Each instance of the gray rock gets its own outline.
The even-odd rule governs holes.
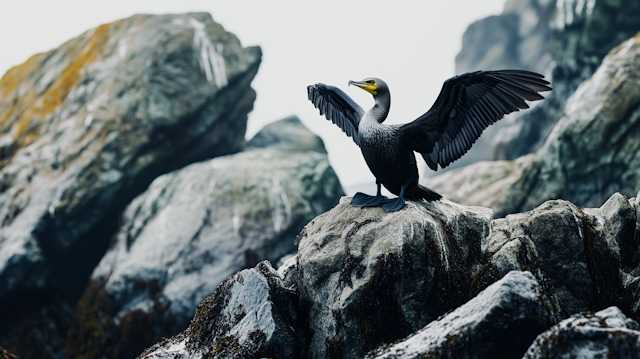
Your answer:
[[[594,314],[588,313],[577,314],[559,323],[547,331],[539,335],[527,351],[523,359],[541,359],[548,358],[585,359],[608,358],[633,359],[640,357],[640,329],[637,322],[628,318],[616,307],[610,307]]]
[[[298,285],[301,307],[307,317],[311,338],[308,358],[351,358],[363,355],[380,344],[392,342],[407,335],[447,312],[466,302],[469,298],[471,278],[480,268],[481,239],[488,235],[492,212],[484,208],[460,206],[447,201],[427,203],[409,201],[401,211],[388,213],[380,208],[357,208],[350,205],[350,198],[342,198],[338,207],[312,220],[299,235],[298,270]]]
[[[294,255],[288,255],[279,260],[284,263],[277,269],[279,275],[282,279],[285,286],[294,290],[297,290],[297,276],[298,268],[297,257],[297,253]]]
[[[55,307],[73,307],[94,267],[103,255],[116,228],[119,215],[129,201],[145,189],[156,176],[196,161],[238,151],[243,144],[247,117],[256,94],[249,86],[257,71],[262,56],[259,47],[243,48],[237,38],[212,21],[205,12],[179,15],[138,15],[93,29],[49,52],[35,55],[24,63],[9,70],[0,81],[0,197],[0,300],[7,311],[21,311],[23,317],[36,313],[55,313]],[[71,318],[65,314],[58,322],[51,322],[45,314],[35,322],[1,320],[0,341],[21,356],[24,350],[41,346],[48,354],[35,357],[62,357],[61,349],[56,343],[63,341]],[[43,331],[33,337],[43,339],[8,342],[6,338],[23,326],[30,331]],[[44,332],[53,327],[58,333],[52,339]]]
[[[534,277],[528,272],[513,271],[497,282],[493,284],[467,303],[441,318],[430,323],[407,338],[369,353],[365,358],[479,358],[521,358],[536,335],[550,327],[555,323],[554,319],[557,315],[549,305]]]
[[[283,282],[269,262],[265,261],[258,264],[255,268],[244,270],[228,278],[220,284],[213,295],[205,299],[198,307],[189,327],[182,333],[172,338],[163,341],[145,350],[138,358],[161,359],[214,357],[219,358],[250,358],[273,357],[287,359],[297,359],[303,355],[304,343],[304,335],[297,317],[295,295],[284,288]]]
[[[520,208],[533,188],[538,177],[541,161],[534,153],[511,161],[483,161],[465,167],[459,168],[431,178],[422,182],[427,186],[434,189],[453,202],[492,208],[496,217],[503,217],[513,212],[514,208]]]
[[[456,57],[456,74],[480,70],[523,69],[544,74],[549,78],[554,65],[552,55],[553,44],[550,17],[555,8],[556,0],[508,0],[502,14],[481,19],[469,25],[463,36],[461,50]],[[526,127],[530,121],[520,122],[517,117],[526,114],[530,117],[534,115],[529,110],[512,114],[486,129],[483,134],[463,157],[442,171],[445,172],[470,165],[476,162],[497,159],[514,159],[520,156],[505,156],[501,153],[496,154],[496,144],[511,143],[513,136],[525,137],[520,133],[527,131],[539,137],[543,117],[537,116],[533,128]],[[527,147],[540,139],[527,138]],[[538,106],[547,105],[543,103],[531,103],[535,110]],[[548,129],[552,127],[553,123],[544,127]],[[530,153],[530,149],[519,155]],[[523,145],[523,139],[516,144]]]
[[[446,173],[427,183],[446,197],[453,198],[466,205],[490,204],[499,214],[514,213],[529,210],[550,199],[563,198],[582,207],[600,207],[616,190],[627,197],[636,196],[640,187],[640,137],[637,128],[640,123],[640,95],[637,90],[640,85],[640,34],[617,46],[603,61],[601,66],[589,80],[583,82],[566,104],[564,117],[559,121],[547,139],[545,145],[534,155],[517,160],[514,165],[508,162],[493,164],[482,171],[477,168]],[[501,183],[504,192],[494,190],[494,179],[499,177],[512,167],[516,168]],[[465,183],[470,183],[475,195],[464,197],[456,194]],[[473,174],[481,172],[482,176],[477,177]],[[451,183],[461,183],[457,187]]]
[[[197,305],[215,290],[216,286],[232,274],[266,259],[276,263],[281,257],[294,251],[296,234],[311,220],[337,203],[342,192],[339,181],[328,162],[327,155],[312,150],[291,152],[275,142],[272,146],[253,148],[234,154],[191,165],[157,178],[145,193],[136,198],[125,211],[120,228],[111,247],[93,273],[90,286],[80,301],[72,328],[71,345],[81,346],[87,342],[96,358],[108,351],[110,357],[122,357],[126,353],[140,351],[157,340],[149,337],[171,336],[186,327]],[[98,316],[110,324],[106,328],[101,324],[103,335],[113,339],[113,344],[87,334],[98,329]],[[128,346],[121,343],[128,337],[142,330],[148,337]],[[275,123],[286,133],[289,125],[302,134],[299,122]],[[145,328],[130,329],[132,317],[139,323],[154,323]],[[299,140],[307,142],[311,132],[306,130]],[[103,298],[97,309],[95,298]],[[287,146],[296,146],[295,142],[289,141]],[[292,278],[285,276],[288,285]]]
[[[268,147],[275,148],[285,151],[313,151],[321,153],[327,153],[322,141],[319,137],[308,130],[296,116],[291,116],[281,120],[267,125],[263,128],[247,143],[246,150]]]
[[[555,125],[563,116],[566,102],[581,83],[591,77],[609,51],[640,30],[640,4],[636,1],[617,1],[595,0],[591,1],[511,0],[506,3],[503,14],[478,21],[469,26],[463,38],[463,47],[456,59],[456,72],[505,68],[518,68],[540,72],[552,79],[553,92],[547,94],[545,101],[535,104],[534,109],[512,115],[488,128],[468,153],[449,168],[453,169],[484,160],[512,160],[531,153],[542,147]]]

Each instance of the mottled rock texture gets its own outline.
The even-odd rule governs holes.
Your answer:
[[[358,208],[350,206],[350,198],[342,198],[338,206],[312,220],[300,233],[297,257],[288,257],[277,271],[277,283],[291,296],[297,315],[292,330],[305,339],[299,358],[328,358],[381,357],[521,358],[536,336],[569,315],[588,310],[594,312],[616,304],[631,320],[640,317],[640,267],[635,256],[640,246],[637,223],[638,198],[628,199],[616,193],[600,208],[581,208],[562,200],[549,201],[531,211],[493,220],[488,208],[460,206],[445,200],[433,203],[409,201],[401,211],[388,213],[380,208]],[[226,315],[202,316],[197,310],[195,319],[212,333],[196,345],[197,351],[186,352],[189,330],[146,351],[145,358],[152,358],[151,353],[161,358],[186,358],[199,355],[201,348],[215,348],[225,356],[230,345],[237,345],[239,356],[246,357],[245,346],[225,338],[239,320]],[[264,286],[244,286],[242,299],[254,308]],[[588,337],[567,341],[568,345],[596,348],[602,340],[595,336],[591,344]],[[227,287],[239,279],[237,275],[219,285],[215,293],[228,292]],[[267,355],[289,357],[290,352],[276,351]],[[289,303],[278,310],[288,311]],[[298,348],[296,344],[282,349]]]
[[[287,359],[297,359],[303,357],[305,333],[297,311],[297,302],[294,293],[284,287],[282,280],[267,260],[260,263],[254,268],[244,270],[224,280],[211,296],[207,297],[196,309],[196,313],[188,328],[181,334],[161,342],[144,351],[138,358],[157,359],[192,358],[246,359],[267,357]]]
[[[523,359],[549,359],[553,358],[574,359],[585,359],[608,358],[631,359],[640,357],[640,328],[637,322],[627,318],[617,307],[613,306],[593,314],[589,313],[578,314],[559,323],[547,331],[539,335],[527,351]]]
[[[567,102],[562,119],[556,124],[543,147],[535,153],[514,161],[505,161],[488,164],[476,164],[472,167],[450,171],[426,183],[451,200],[470,205],[490,204],[498,216],[529,210],[549,199],[562,198],[583,207],[596,207],[602,205],[612,193],[617,191],[627,196],[634,196],[640,188],[640,94],[637,90],[640,86],[640,33],[614,48],[591,78],[583,82]],[[500,186],[496,190],[495,179],[500,178]]]
[[[307,319],[311,336],[308,358],[351,358],[361,356],[379,345],[397,340],[424,326],[434,319],[466,302],[469,298],[471,279],[480,266],[481,239],[488,235],[492,212],[484,208],[460,206],[450,202],[409,202],[401,211],[388,213],[380,208],[359,208],[349,205],[350,198],[343,198],[336,208],[316,218],[306,226],[299,236],[298,269],[298,289],[301,307]]]
[[[456,73],[477,70],[485,70],[501,68],[517,68],[540,72],[550,78],[554,91],[545,95],[546,100],[535,104],[533,109],[511,115],[487,129],[474,146],[463,158],[452,165],[451,170],[482,160],[512,160],[535,151],[542,147],[555,125],[564,115],[563,110],[567,100],[582,82],[591,77],[604,58],[613,48],[640,31],[640,5],[639,1],[579,0],[511,0],[506,3],[504,12],[498,16],[492,16],[470,25],[463,39],[463,47],[456,59]]]
[[[297,118],[289,118],[267,126],[250,141],[245,151],[194,164],[157,178],[144,193],[137,197],[125,210],[120,228],[111,247],[93,272],[90,285],[79,303],[66,347],[70,357],[79,356],[99,358],[107,352],[110,359],[137,353],[162,337],[174,335],[187,326],[195,308],[227,277],[240,270],[251,267],[265,258],[275,263],[283,256],[295,250],[295,237],[307,223],[336,204],[343,193],[338,179],[329,163],[321,140],[306,129]],[[142,336],[138,341],[128,341],[131,335]],[[274,141],[259,140],[272,136]],[[101,332],[98,337],[90,333]]]
[[[193,162],[238,151],[243,145],[247,116],[256,95],[249,85],[257,71],[262,56],[259,47],[243,48],[237,38],[212,21],[210,14],[194,13],[181,15],[138,15],[93,29],[49,52],[35,55],[23,64],[9,70],[0,81],[0,309],[0,342],[19,356],[45,358],[62,356],[62,343],[71,318],[70,314],[92,271],[106,250],[123,208],[157,176]]]
[[[534,277],[528,272],[512,271],[503,278],[490,286],[468,302],[447,315],[432,322],[409,337],[391,345],[382,347],[369,353],[365,358],[408,358],[475,358],[479,359],[490,358],[520,358],[525,352],[534,338],[541,332],[555,324],[558,315],[545,296]]]

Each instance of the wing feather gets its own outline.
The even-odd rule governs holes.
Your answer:
[[[523,70],[502,70],[498,71],[479,71],[454,77],[445,82],[439,95],[431,109],[414,121],[400,127],[399,131],[403,141],[413,150],[421,153],[430,169],[444,168],[467,152],[487,127],[510,113],[530,107],[525,101],[535,101],[545,99],[537,92],[551,91],[550,83],[545,81],[543,75]]]
[[[340,127],[345,134],[353,139],[355,143],[359,146],[360,142],[358,131],[359,122],[365,113],[363,109],[341,90],[335,87],[319,83],[307,87],[308,95],[309,99],[319,111],[321,115],[325,116],[328,120]]]

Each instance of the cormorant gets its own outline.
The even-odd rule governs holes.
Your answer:
[[[367,164],[376,179],[377,193],[375,197],[358,192],[353,198],[351,204],[358,207],[381,206],[388,211],[396,211],[404,207],[405,199],[434,201],[443,198],[440,194],[418,183],[418,172],[414,152],[419,152],[430,168],[435,171],[439,167],[444,168],[467,152],[485,128],[503,118],[505,114],[529,108],[525,101],[535,101],[545,99],[538,92],[551,91],[550,83],[544,80],[544,76],[533,72],[521,70],[502,70],[498,71],[479,71],[463,74],[446,80],[438,97],[430,110],[412,122],[400,125],[384,125],[390,106],[390,94],[387,84],[379,78],[367,78],[360,82],[350,80],[348,85],[354,85],[372,94],[376,104],[366,112],[340,89],[319,83],[307,87],[308,97],[325,117],[341,128],[360,148]],[[381,195],[381,184],[398,198],[390,199]]]

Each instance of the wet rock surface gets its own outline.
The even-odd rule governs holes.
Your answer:
[[[277,271],[279,282],[293,298],[299,327],[294,327],[304,338],[300,356],[305,358],[406,357],[520,358],[535,340],[551,332],[546,330],[570,315],[585,311],[595,312],[616,304],[628,318],[625,324],[639,318],[640,298],[640,267],[625,263],[621,243],[637,252],[640,245],[636,232],[638,202],[615,193],[601,208],[580,208],[567,201],[549,201],[531,211],[492,220],[492,212],[486,208],[461,206],[445,200],[431,203],[409,201],[403,210],[389,213],[379,208],[357,208],[349,205],[350,198],[342,198],[338,206],[312,220],[299,234],[297,255],[288,257]],[[184,333],[150,349],[155,354],[161,348],[168,353],[186,343]],[[234,325],[234,320],[209,317],[209,326],[212,333]],[[590,345],[588,336],[566,345],[598,347],[598,335]],[[208,346],[221,342],[223,335],[212,335],[206,341]]]
[[[270,124],[264,131],[296,134],[289,137],[285,136],[265,147],[249,146],[243,152],[197,163],[157,178],[146,191],[134,200],[124,213],[121,227],[111,247],[93,273],[90,286],[79,303],[70,334],[67,352],[99,358],[102,351],[114,351],[113,355],[141,350],[163,337],[170,336],[185,328],[198,304],[215,290],[219,283],[237,271],[254,266],[260,260],[267,259],[275,263],[283,256],[295,250],[295,237],[308,222],[337,203],[342,192],[339,180],[330,166],[325,152],[318,152],[322,147],[322,141],[311,133],[294,117]],[[146,323],[145,338],[125,344],[132,322]],[[106,343],[87,334],[98,330],[110,336],[114,343]],[[109,328],[97,323],[99,319],[110,321]],[[315,146],[305,146],[315,139]],[[292,278],[285,276],[288,284]]]
[[[587,358],[611,358],[630,359],[640,357],[640,328],[637,322],[626,317],[617,307],[613,306],[595,313],[583,313],[575,315],[559,323],[547,331],[539,335],[527,351],[523,359],[564,358],[570,359]]]
[[[545,330],[555,324],[558,315],[550,305],[534,277],[528,272],[512,271],[462,306],[447,315],[432,322],[409,337],[391,345],[382,347],[369,353],[365,358],[467,358],[520,358],[538,333]]]
[[[286,359],[295,359],[303,357],[304,341],[305,336],[296,309],[297,304],[293,293],[285,288],[281,279],[267,260],[253,268],[244,270],[228,278],[220,284],[214,293],[200,304],[190,325],[183,333],[159,343],[144,351],[138,358],[158,359],[206,357],[225,358],[251,358],[274,357]]]
[[[298,269],[298,286],[301,308],[305,313],[311,334],[308,358],[349,358],[361,356],[382,343],[392,342],[407,335],[467,301],[472,277],[479,267],[481,239],[489,233],[491,212],[486,209],[460,206],[450,202],[409,202],[402,211],[387,213],[381,208],[357,208],[349,205],[349,198],[343,198],[339,206],[310,222],[299,236]]]
[[[24,63],[9,70],[0,81],[0,301],[4,312],[22,311],[19,315],[35,317],[25,330],[38,333],[32,339],[10,339],[26,322],[1,322],[0,341],[19,355],[38,357],[61,357],[64,338],[70,319],[69,312],[84,289],[89,275],[106,250],[118,223],[118,216],[127,204],[157,176],[196,161],[239,151],[243,145],[247,114],[252,109],[255,93],[249,86],[260,64],[261,52],[257,47],[243,48],[237,38],[212,21],[210,14],[193,13],[180,15],[138,15],[94,28],[49,52],[35,55]],[[27,302],[33,303],[29,308],[10,306]]]
[[[534,154],[520,158],[514,162],[498,162],[450,171],[426,183],[446,197],[468,205],[490,205],[500,215],[530,210],[548,199],[563,198],[582,207],[599,207],[616,191],[629,197],[634,196],[640,187],[640,97],[637,89],[640,85],[640,35],[636,35],[613,49],[590,79],[583,82],[567,102],[562,119],[557,123],[543,146]],[[501,178],[500,190],[495,190],[495,178]],[[630,264],[627,257],[625,262]]]

